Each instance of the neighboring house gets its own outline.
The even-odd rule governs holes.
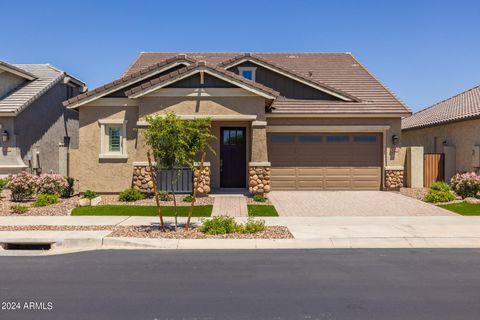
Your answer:
[[[2,149],[0,156],[0,177],[24,170],[39,174],[53,172],[68,175],[68,164],[67,153],[69,147],[78,147],[78,113],[63,106],[63,101],[87,90],[84,83],[60,70],[48,64],[10,64],[0,61],[0,142]]]
[[[456,172],[477,171],[480,167],[480,85],[471,89],[433,105],[402,120],[402,133],[405,146],[424,146],[424,153],[440,153],[445,155],[445,180],[449,180]]]
[[[145,117],[149,115],[164,115],[171,110],[183,119],[210,117],[213,122],[213,132],[218,139],[212,142],[216,155],[208,154],[207,159],[211,174],[206,191],[218,188],[248,188],[253,194],[277,190],[380,190],[385,188],[385,178],[392,172],[403,177],[404,153],[401,148],[401,118],[410,114],[410,110],[374,77],[349,53],[152,53],[140,54],[119,79],[66,101],[63,105],[79,111],[79,149],[72,152],[72,159],[81,191],[89,189],[99,192],[117,192],[133,185],[144,191],[151,191],[152,183],[145,168],[147,148],[139,129],[146,126]]]

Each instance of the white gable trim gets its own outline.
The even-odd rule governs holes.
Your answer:
[[[269,65],[256,60],[249,57],[246,57],[225,66],[223,67],[226,69],[236,66],[244,62],[250,62],[282,75],[289,78],[306,85],[321,91],[328,94],[336,97],[345,101],[353,101],[352,99],[332,91],[319,85],[316,85],[293,75],[285,72]]]
[[[276,97],[270,94],[261,91],[244,84],[241,82],[230,78],[212,71],[206,68],[200,67],[192,70],[187,72],[179,77],[170,80],[153,86],[145,90],[133,94],[128,97],[131,98],[138,98],[144,96],[164,87],[189,77],[198,73],[203,72],[218,78],[222,80],[233,84],[241,88],[254,93],[260,96],[264,97],[268,99],[275,99]]]
[[[76,108],[82,105],[86,104],[103,97],[109,94],[138,82],[165,71],[179,65],[183,65],[187,66],[191,63],[184,60],[180,61],[176,61],[152,72],[146,72],[143,76],[136,78],[130,80],[122,84],[121,86],[112,88],[101,92],[86,99],[76,103],[70,105],[66,108],[72,109]]]

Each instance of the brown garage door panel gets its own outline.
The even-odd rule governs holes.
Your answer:
[[[269,156],[272,166],[271,186],[275,190],[376,190],[380,189],[382,176],[381,172],[382,154],[382,147],[381,134],[335,134],[343,136],[343,141],[327,141],[326,137],[334,134],[309,134],[322,137],[318,140],[313,139],[309,142],[304,139],[302,143],[300,137],[308,134],[290,134],[269,134],[268,142]],[[291,142],[272,142],[272,135],[289,136]],[[366,139],[358,139],[358,136],[370,136]],[[286,137],[278,137],[276,141],[282,140]],[[345,142],[345,136],[350,137]]]

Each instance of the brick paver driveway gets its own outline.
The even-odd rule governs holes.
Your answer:
[[[435,206],[394,192],[374,191],[272,191],[268,196],[276,208],[280,216],[432,216],[440,216],[456,215],[449,211]]]

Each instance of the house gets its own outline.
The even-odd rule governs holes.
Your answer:
[[[64,100],[83,92],[87,89],[83,82],[48,64],[11,64],[0,61],[0,142],[2,149],[0,156],[0,176],[16,173],[22,170],[28,170],[37,174],[53,172],[68,175],[68,165],[67,155],[69,147],[76,147],[78,143],[78,114],[74,111],[66,108],[61,104]]]
[[[174,53],[146,52],[140,54],[119,79],[65,101],[64,106],[79,112],[79,149],[72,151],[71,161],[82,192],[89,189],[99,192],[118,192],[132,185],[146,192],[151,192],[153,186],[147,165],[147,150],[140,130],[146,126],[145,117],[149,115],[161,115],[174,111],[182,120],[209,116],[213,122],[212,130],[217,138],[212,144],[217,154],[208,154],[203,191],[221,188],[244,188],[253,193],[263,193],[272,190],[381,190],[386,188],[386,182],[395,178],[396,184],[388,183],[389,187],[402,186],[405,155],[401,148],[401,118],[410,114],[410,110],[349,53]]]
[[[448,181],[456,172],[465,172],[478,171],[480,167],[480,86],[477,86],[452,97],[437,103],[402,120],[402,134],[405,146],[423,146],[425,154],[442,154],[444,157],[444,179]]]

